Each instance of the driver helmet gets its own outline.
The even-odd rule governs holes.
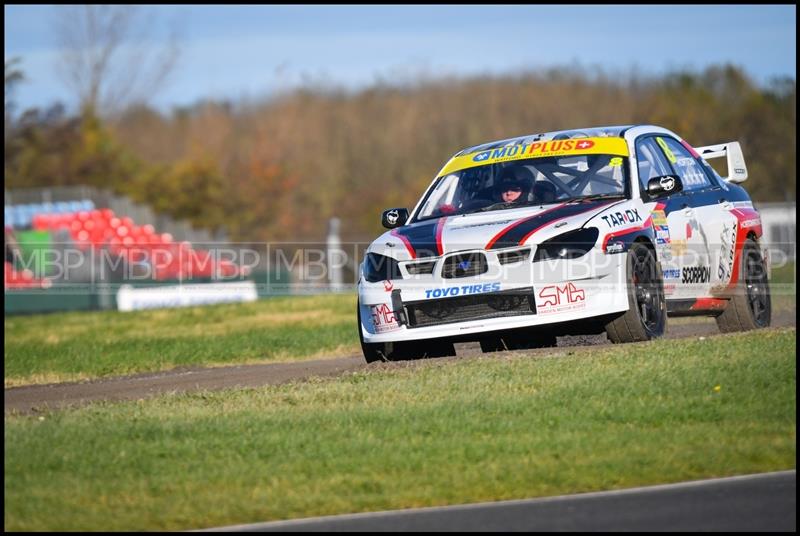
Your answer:
[[[500,199],[504,191],[511,189],[518,189],[522,192],[517,201],[526,202],[533,182],[533,174],[525,166],[514,166],[503,170],[496,184],[495,191],[496,196]]]

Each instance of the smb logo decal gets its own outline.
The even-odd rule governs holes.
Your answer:
[[[547,286],[541,289],[538,294],[537,307],[538,312],[543,313],[553,313],[569,311],[585,307],[585,291],[575,286],[571,281],[562,286],[556,285]]]
[[[383,304],[376,306],[371,306],[371,311],[374,328],[376,333],[382,333],[399,329],[394,313],[389,307],[388,304]]]

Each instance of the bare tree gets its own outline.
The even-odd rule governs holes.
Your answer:
[[[12,95],[14,88],[17,84],[25,79],[23,72],[15,66],[20,63],[21,59],[22,58],[16,57],[5,60],[5,116],[7,121],[13,110],[14,104],[12,99]]]
[[[178,48],[174,28],[168,44],[157,46],[149,34],[154,25],[152,16],[143,12],[139,6],[125,5],[84,5],[80,6],[58,6],[53,21],[55,37],[62,52],[56,67],[66,84],[77,94],[81,107],[103,114],[112,114],[131,104],[141,104],[147,102],[163,87],[177,60]]]
[[[21,60],[18,56],[5,60],[5,90],[4,113],[4,140],[8,140],[9,134],[13,128],[14,122],[14,115],[15,103],[13,99],[13,93],[16,85],[25,80],[24,74],[17,66]]]

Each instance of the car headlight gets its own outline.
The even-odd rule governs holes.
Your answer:
[[[365,258],[362,271],[365,279],[370,282],[377,282],[385,280],[398,279],[402,279],[402,275],[400,271],[398,262],[394,259],[390,257],[374,253],[368,253]]]
[[[573,259],[578,258],[584,255],[596,244],[599,233],[598,228],[585,228],[562,234],[541,243],[537,248],[533,261],[536,262],[545,260],[562,259]]]

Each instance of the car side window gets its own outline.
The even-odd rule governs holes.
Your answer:
[[[647,200],[649,197],[647,193],[647,184],[651,178],[672,174],[672,170],[663,153],[658,147],[653,136],[636,141],[636,154],[638,166],[641,197]]]
[[[664,136],[659,136],[654,138],[663,151],[675,172],[680,178],[683,184],[684,191],[688,191],[697,190],[709,187],[712,185],[709,179],[698,162],[685,147],[676,140],[670,137]]]

